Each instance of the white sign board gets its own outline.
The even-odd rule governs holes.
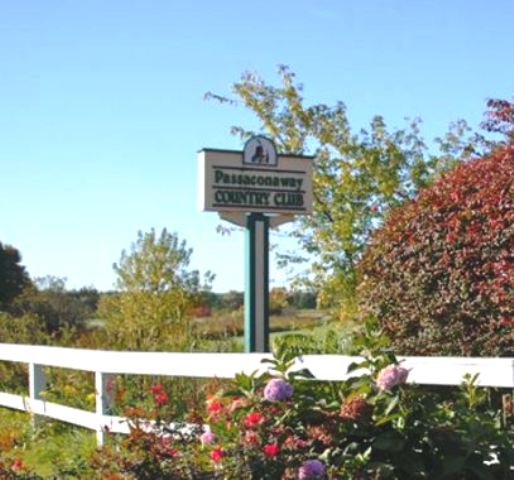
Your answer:
[[[246,143],[244,152],[228,150],[202,149],[199,153],[199,206],[202,211],[233,212],[247,212],[298,215],[304,215],[312,212],[312,180],[311,175],[312,157],[288,155],[277,155],[273,143],[264,137],[254,137]]]

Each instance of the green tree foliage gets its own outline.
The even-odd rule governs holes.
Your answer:
[[[37,317],[47,332],[52,333],[67,327],[82,328],[86,320],[94,317],[100,294],[93,288],[84,288],[80,290],[70,291],[66,290],[66,279],[50,276],[35,279],[32,285],[24,289],[14,302],[11,311],[18,316],[28,315]]]
[[[14,298],[21,293],[24,288],[30,285],[30,280],[24,266],[20,265],[21,259],[20,252],[15,248],[9,245],[3,245],[0,241],[0,310],[6,310],[9,306]]]
[[[373,117],[367,130],[352,132],[344,104],[340,101],[333,106],[322,104],[307,106],[302,96],[302,86],[295,81],[295,76],[287,67],[279,67],[280,86],[269,85],[254,74],[246,73],[234,87],[234,91],[239,100],[258,116],[263,132],[275,141],[280,152],[301,154],[312,151],[315,155],[313,183],[315,203],[313,215],[302,219],[297,226],[296,235],[307,252],[315,258],[313,266],[314,279],[313,286],[319,290],[318,301],[322,304],[340,304],[352,312],[356,280],[356,266],[371,233],[389,208],[413,197],[420,187],[426,185],[435,173],[452,166],[469,146],[462,139],[468,128],[464,122],[457,123],[445,137],[438,140],[443,154],[437,157],[429,154],[419,132],[419,121],[413,121],[404,129],[388,129],[382,116]],[[254,133],[239,127],[233,127],[233,133],[245,139]],[[237,102],[214,94],[206,95],[222,102]]]
[[[230,291],[219,295],[221,298],[220,307],[229,311],[234,311],[239,309],[243,307],[244,303],[244,292],[235,291],[234,289]]]
[[[154,350],[162,348],[180,348],[185,346],[190,338],[189,313],[196,300],[201,285],[199,271],[189,269],[190,258],[193,250],[186,247],[186,241],[180,241],[177,235],[170,233],[164,228],[159,235],[153,229],[147,233],[139,232],[137,240],[132,246],[130,252],[123,251],[119,262],[113,265],[117,278],[118,294],[102,297],[99,308],[99,316],[107,320],[107,331],[109,339],[115,347],[139,350]],[[212,275],[206,274],[206,283],[210,282]]]
[[[359,289],[364,306],[376,315],[398,351],[405,354],[500,355],[514,356],[514,142],[495,149],[490,155],[466,162],[444,175],[431,187],[423,190],[415,201],[407,202],[392,211],[383,227],[376,232],[360,266],[363,278]]]
[[[312,290],[305,290],[297,289],[293,290],[290,296],[290,300],[291,306],[297,309],[312,309],[316,308],[317,299],[317,295],[316,291]]]

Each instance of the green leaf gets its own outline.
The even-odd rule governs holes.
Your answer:
[[[388,431],[377,436],[373,442],[373,448],[378,450],[391,452],[396,453],[401,452],[405,445],[405,439],[400,435],[396,432],[392,431]]]

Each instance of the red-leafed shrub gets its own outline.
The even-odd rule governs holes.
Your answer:
[[[376,233],[359,267],[362,278],[359,288],[360,299],[364,307],[376,315],[398,351],[405,354],[502,355],[514,356],[514,145],[512,143],[483,158],[470,160],[443,176],[429,188],[422,190],[417,199],[391,212],[384,225]]]

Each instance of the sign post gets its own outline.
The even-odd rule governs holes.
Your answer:
[[[245,277],[245,317],[244,321],[245,347],[245,352],[269,352],[269,217],[259,213],[252,213],[247,216],[245,247]]]
[[[294,216],[309,214],[312,210],[312,191],[311,166],[313,157],[294,155],[278,155],[272,141],[266,137],[256,136],[248,140],[243,151],[204,149],[199,152],[199,193],[200,209],[204,211],[217,211],[222,219],[245,228],[245,352],[268,352],[270,347],[269,342],[269,229],[294,220]]]

